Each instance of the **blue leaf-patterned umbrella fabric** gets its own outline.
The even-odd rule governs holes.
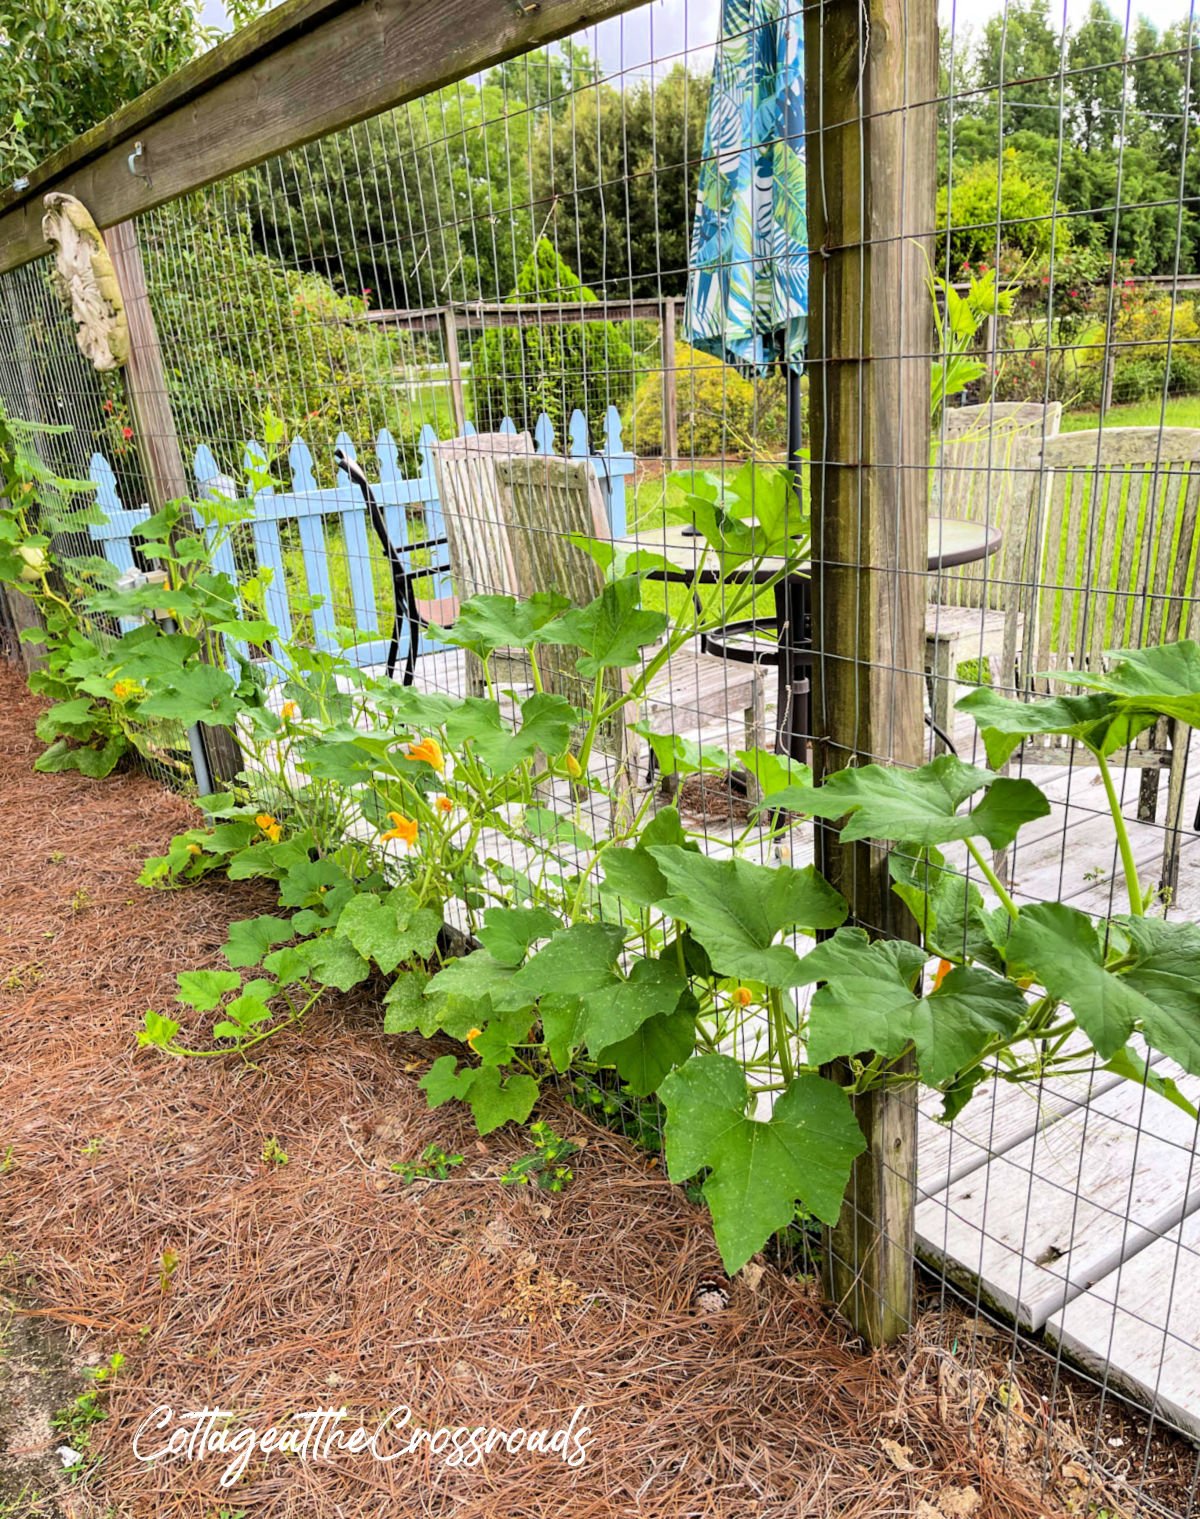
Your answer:
[[[723,0],[693,233],[683,332],[687,342],[752,375],[781,360],[799,368],[807,323],[808,246],[805,192],[802,16],[798,0]]]

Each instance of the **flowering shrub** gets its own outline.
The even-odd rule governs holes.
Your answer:
[[[1172,1083],[1146,1066],[1134,1037],[1200,1073],[1200,926],[1151,916],[1109,770],[1108,756],[1163,716],[1200,724],[1200,645],[1113,653],[1109,670],[1078,673],[1085,694],[1022,704],[981,687],[961,703],[979,722],[992,771],[944,755],[913,772],[866,764],[813,781],[806,769],[756,749],[737,756],[758,782],[759,812],[722,856],[709,855],[672,806],[591,764],[599,734],[706,622],[688,597],[674,620],[642,604],[643,577],[662,564],[651,554],[619,567],[606,543],[587,545],[608,574],[600,596],[581,608],[554,594],[473,597],[445,637],[482,660],[488,695],[455,699],[376,679],[337,654],[293,648],[275,691],[242,660],[234,671],[198,656],[221,632],[265,644],[260,587],[242,587],[243,619],[197,539],[175,539],[180,513],[172,506],[141,528],[145,553],[170,564],[170,587],[91,591],[89,609],[131,619],[169,609],[178,631],[147,621],[105,651],[106,680],[126,682],[140,712],[235,729],[247,763],[235,786],[200,801],[203,817],[143,869],[144,885],[181,888],[214,872],[275,883],[277,909],[231,925],[223,966],[179,975],[179,1016],[149,1011],[138,1041],[175,1056],[241,1057],[302,1019],[327,988],[377,983],[385,1030],[458,1039],[420,1079],[431,1107],[466,1101],[481,1134],[530,1116],[544,1078],[569,1070],[614,1075],[636,1099],[656,1094],[665,1109],[667,1172],[678,1182],[701,1173],[722,1258],[735,1271],[801,1208],[832,1224],[864,1141],[850,1101],[854,1095],[918,1082],[941,1093],[951,1119],[986,1081],[1037,1081],[1081,1066],[1081,1042],[1105,1067],[1186,1105]],[[1032,782],[996,774],[1027,734],[1064,733],[1092,754],[1105,786],[1125,875],[1128,906],[1103,924],[1063,903],[1015,904],[988,861],[1050,806]],[[920,943],[875,941],[847,921],[847,903],[814,868],[755,862],[803,816],[838,822],[842,839],[889,843],[894,886],[922,930]],[[792,479],[758,469],[719,485],[699,476],[685,506],[726,570],[720,617],[735,617],[757,589],[743,577],[761,555],[799,555],[787,531]],[[491,678],[494,653],[525,649],[535,689],[518,702],[503,701]],[[548,651],[570,650],[588,698],[577,706],[547,687]],[[24,582],[20,516],[3,515],[4,575]],[[212,1015],[209,1037],[185,1043],[180,1019]],[[991,890],[990,900],[949,859],[962,849]],[[695,769],[700,756],[677,745],[673,763]]]
[[[1192,301],[1174,301],[1170,295],[1156,295],[1135,286],[1124,286],[1118,292],[1112,327],[1113,357],[1113,401],[1130,402],[1161,396],[1166,392],[1200,393],[1200,329]],[[1078,371],[1081,399],[1095,405],[1101,398],[1105,361],[1105,309],[1099,313],[1101,320],[1082,335]]]

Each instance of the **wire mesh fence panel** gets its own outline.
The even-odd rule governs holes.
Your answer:
[[[1189,758],[1200,519],[1200,285],[1195,21],[1005,0],[974,8],[903,1],[691,5],[665,0],[504,62],[145,212],[126,236],[141,279],[141,371],[97,375],[81,357],[42,260],[0,275],[0,396],[10,414],[67,426],[43,441],[50,462],[125,513],[161,506],[155,460],[178,458],[189,500],[182,526],[205,542],[236,603],[214,664],[256,691],[258,731],[241,722],[243,791],[272,847],[286,812],[412,882],[395,849],[418,824],[305,724],[313,670],[326,670],[337,744],[431,731],[447,817],[474,766],[530,765],[518,808],[495,777],[442,909],[461,947],[525,980],[531,946],[578,925],[619,927],[662,996],[587,1038],[586,1001],[635,984],[614,950],[596,983],[537,984],[548,1070],[581,1107],[670,1159],[672,1070],[696,1054],[742,1083],[728,1123],[752,1145],[776,1142],[807,1083],[836,1081],[854,1100],[842,1214],[796,1186],[759,1232],[794,1270],[823,1270],[826,1290],[865,1335],[883,1340],[917,1320],[934,1343],[939,1396],[1055,1506],[1192,1514],[1200,1417],[1200,1324],[1193,1299],[1200,1001],[1188,983],[1200,886],[1200,779]],[[697,1142],[672,1164],[713,1202],[721,1245],[721,1152]],[[149,568],[135,520],[67,548]],[[514,910],[550,916],[504,960],[496,924]],[[755,897],[743,864],[777,872]],[[457,1036],[488,1040],[459,1006]]]

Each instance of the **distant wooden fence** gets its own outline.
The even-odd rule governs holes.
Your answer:
[[[359,667],[383,664],[390,639],[392,607],[379,605],[372,565],[379,553],[359,490],[346,482],[330,487],[318,486],[314,457],[304,438],[295,438],[289,449],[290,491],[268,487],[252,492],[222,468],[206,443],[195,450],[192,469],[199,501],[253,496],[254,512],[247,524],[252,563],[240,562],[232,541],[196,510],[194,519],[210,540],[214,566],[239,586],[248,573],[268,572],[263,601],[266,618],[278,629],[282,643],[292,642],[301,617],[311,619],[313,646],[328,652],[341,649]],[[398,445],[386,428],[375,438],[375,494],[384,514],[392,544],[418,569],[425,541],[445,536],[431,447],[439,438],[427,423],[417,439],[421,467],[411,479],[402,473]],[[589,458],[602,490],[613,536],[624,536],[627,525],[626,479],[634,470],[635,457],[624,449],[619,412],[610,406],[603,422],[604,449],[591,453],[587,418],[578,410],[571,416],[565,441],[567,456]],[[136,565],[135,529],[151,515],[147,506],[127,508],[119,496],[115,474],[107,457],[94,453],[89,472],[107,520],[88,529],[106,558],[121,572]],[[341,535],[337,550],[344,557],[349,600],[336,596],[329,527]],[[557,441],[551,420],[543,412],[534,429],[535,450],[541,455],[555,454]],[[288,547],[280,530],[293,523],[303,569],[303,585],[284,559]],[[249,440],[239,465],[246,474],[267,459],[261,443]],[[435,564],[429,567],[439,596],[451,591],[453,572]],[[342,432],[334,444],[352,458],[357,457],[353,441]],[[424,636],[417,653],[430,653],[441,645]],[[518,428],[506,417],[499,430],[516,435]],[[283,650],[275,648],[271,655],[283,669]],[[361,636],[375,633],[382,625],[389,631],[386,637]],[[245,655],[248,646],[231,641]],[[357,632],[362,641],[346,644]],[[477,431],[468,421],[465,433]]]

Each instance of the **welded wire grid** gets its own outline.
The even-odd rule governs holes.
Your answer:
[[[140,219],[139,233],[179,445],[189,471],[202,444],[233,491],[245,490],[247,442],[262,445],[281,497],[294,489],[290,440],[304,438],[316,485],[340,494],[304,525],[283,513],[279,547],[290,600],[322,589],[332,618],[296,611],[299,637],[330,628],[387,641],[395,610],[384,551],[369,532],[366,566],[343,517],[360,503],[332,456],[343,433],[376,483],[375,437],[387,428],[404,479],[432,476],[444,515],[447,472],[418,441],[424,424],[445,444],[463,435],[463,416],[490,435],[508,418],[523,448],[547,411],[560,455],[577,405],[600,477],[608,407],[623,420],[628,531],[666,546],[682,477],[787,457],[787,387],[779,372],[748,376],[688,350],[675,323],[685,295],[717,20],[713,9],[658,3],[288,154]],[[922,238],[941,288],[905,287],[896,299],[942,310],[990,271],[1011,310],[990,309],[961,352],[979,371],[934,411],[929,482],[931,514],[974,524],[989,552],[920,576],[929,603],[923,668],[891,672],[927,687],[921,749],[984,759],[954,700],[978,680],[1023,693],[1111,645],[1193,633],[1195,513],[1189,438],[1161,431],[1197,417],[1200,355],[1192,292],[1200,286],[1194,175],[1194,18],[1157,33],[1127,13],[1087,32],[1083,10],[1009,3],[943,8],[937,96],[909,107],[938,113],[939,225],[899,230]],[[1195,1260],[1194,1129],[1163,1128],[1161,1098],[1128,1085],[1125,1106],[1087,1061],[1080,1076],[1025,1097],[1031,1111],[1016,1121],[1010,1092],[994,1083],[947,1134],[932,1122],[938,1103],[921,1100],[917,1232],[931,1271],[921,1295],[995,1319],[1036,1421],[1070,1420],[1092,1497],[1190,1515],[1198,1470],[1174,1408],[1135,1419],[1175,1352]],[[82,473],[94,448],[111,459],[126,506],[145,498],[122,388],[99,383],[78,357],[40,265],[1,278],[0,385],[10,410],[72,424],[61,458]],[[1054,808],[1002,861],[1017,902],[1051,897],[1097,913],[1120,908],[1120,873],[1096,776],[1074,751],[1025,752],[1010,767],[1045,786]],[[987,1250],[1007,1251],[1015,1298],[1049,1269],[1083,1287],[1089,1262],[1074,1270],[1072,1228],[1086,1213],[1103,1262],[1085,1369],[1043,1332],[997,1310]],[[484,540],[496,523],[479,482],[456,506],[449,553],[419,546],[439,520],[429,494],[403,513],[421,601],[466,591],[529,592],[514,563],[455,560],[454,541]],[[1173,915],[1196,907],[1195,780],[1170,820],[1160,767],[1126,764],[1121,785],[1144,875],[1160,869],[1168,821],[1175,824],[1179,879],[1162,903]],[[761,742],[772,747],[780,708],[805,691],[776,691],[776,666],[725,663],[726,717],[693,724],[686,674],[653,713],[656,727],[732,751],[743,743],[746,671],[759,675],[766,704]],[[642,1143],[659,1143],[659,1114],[596,1080],[577,1096]],[[414,673],[421,689],[466,692],[478,674],[431,631]],[[1133,1280],[1152,1250],[1164,1259],[1154,1304],[1107,1318],[1099,1301]],[[1108,1361],[1139,1317],[1145,1330],[1140,1393]],[[688,817],[720,851],[744,825],[711,812]],[[802,442],[812,407],[828,405],[829,365],[804,376]],[[549,511],[525,533],[547,539],[531,560],[553,562],[564,527]],[[799,706],[793,724],[862,755],[861,734],[832,734]],[[766,858],[811,859],[812,829],[803,825]],[[771,596],[757,599],[748,638],[769,652]],[[808,136],[827,59],[808,58]],[[676,428],[663,417],[664,376],[674,346]],[[1075,461],[1046,468],[1068,431],[1080,434]],[[674,610],[687,587],[656,582],[648,594]],[[1036,1447],[1048,1483],[1061,1452],[1048,1440]],[[237,541],[238,569],[256,567],[250,532]],[[954,545],[951,525],[931,537],[931,557]],[[837,461],[809,459],[800,473],[804,504],[812,471]],[[1133,399],[1141,437],[1118,434]],[[363,583],[373,589],[375,624],[363,625]],[[864,667],[889,668],[878,650],[858,650]],[[1200,1418],[1200,1375],[1193,1374],[1192,1432]],[[934,341],[926,353],[893,357],[946,361]],[[1167,761],[1170,734],[1151,736]],[[810,179],[810,202],[831,187]],[[1151,143],[1161,172],[1144,169]]]
[[[50,260],[40,260],[0,276],[0,398],[10,416],[36,423],[48,430],[34,436],[34,444],[46,464],[62,479],[86,483],[93,475],[93,458],[100,452],[110,463],[114,491],[127,507],[145,505],[148,493],[125,407],[121,404],[122,381],[98,374],[80,353],[73,332],[52,289]],[[176,787],[191,784],[191,764],[186,737],[176,723],[161,719],[145,726],[146,751],[138,756],[139,763],[163,782]],[[55,551],[73,558],[100,560],[105,546],[85,527],[55,533]],[[93,628],[101,639],[115,638],[119,630],[111,618],[93,617]],[[0,635],[11,657],[17,657],[15,626],[8,626]],[[66,505],[87,506],[86,494],[71,495]],[[4,622],[11,625],[12,614],[6,605]],[[36,643],[25,651],[36,656]]]

